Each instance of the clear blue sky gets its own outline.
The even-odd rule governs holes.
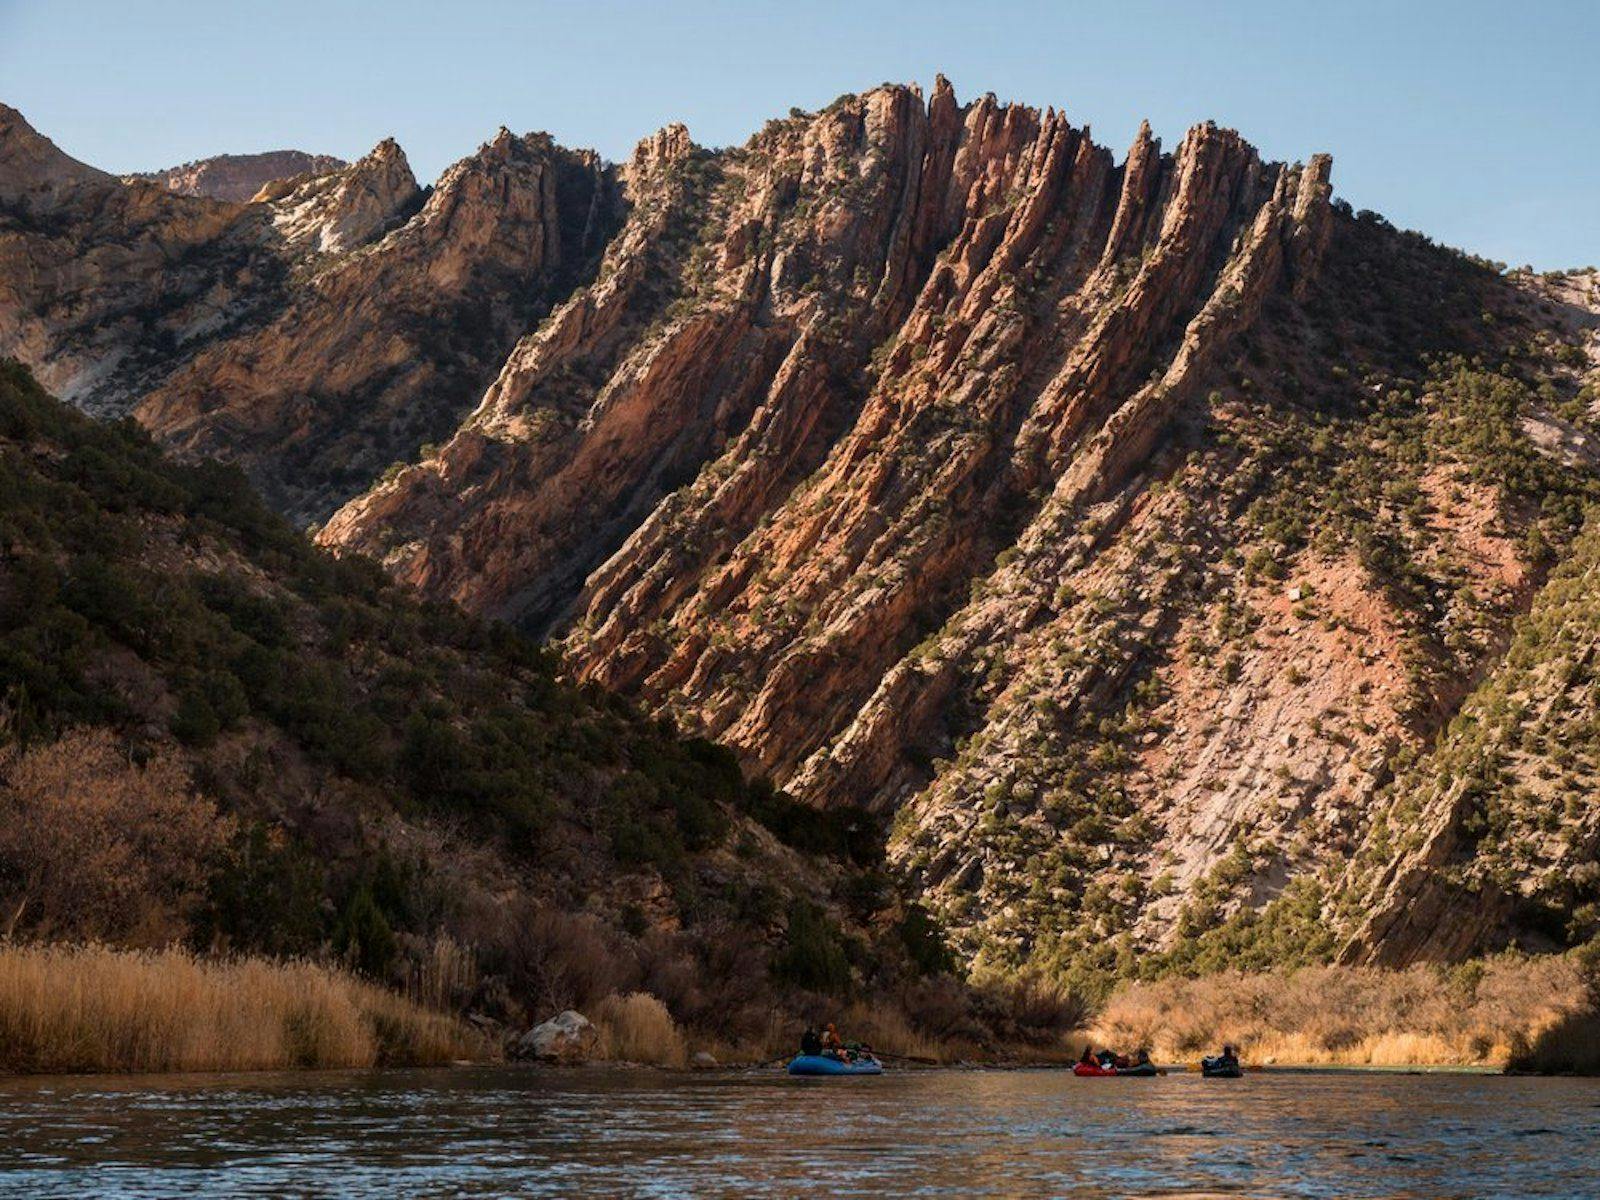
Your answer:
[[[1194,121],[1210,118],[1238,128],[1274,159],[1333,152],[1336,190],[1353,204],[1489,257],[1546,268],[1600,262],[1600,0],[1239,2],[943,3],[804,2],[563,3],[491,0],[355,4],[332,0],[210,0],[206,3],[70,0],[0,0],[0,95],[71,154],[111,171],[145,170],[211,154],[291,147],[355,157],[388,134],[398,138],[425,182],[505,125],[622,158],[641,135],[678,119],[705,145],[741,142],[766,119],[887,80],[930,83],[943,70],[964,101],[982,93],[1063,109],[1121,154],[1144,116],[1170,147]]]

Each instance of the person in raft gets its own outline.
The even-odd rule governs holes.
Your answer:
[[[852,1052],[843,1042],[834,1023],[829,1021],[821,1037],[822,1052],[825,1056],[838,1059],[845,1062],[853,1062],[855,1057]]]
[[[1080,1065],[1106,1070],[1117,1069],[1124,1069],[1137,1064],[1126,1055],[1108,1049],[1103,1049],[1098,1052],[1093,1051],[1092,1047],[1086,1045],[1079,1061]],[[1142,1052],[1142,1061],[1148,1061],[1148,1053]]]
[[[814,1024],[808,1024],[800,1040],[800,1054],[804,1056],[816,1057],[822,1054],[822,1039]]]
[[[1096,1057],[1097,1065],[1105,1069],[1119,1069],[1126,1068],[1130,1065],[1130,1061],[1126,1055],[1107,1049],[1102,1049]]]

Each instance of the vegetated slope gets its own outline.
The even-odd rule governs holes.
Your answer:
[[[556,1005],[593,1002],[612,990],[649,987],[678,1017],[729,1040],[765,1034],[785,998],[809,992],[878,996],[940,966],[939,943],[901,904],[881,872],[881,842],[843,817],[820,826],[771,788],[747,783],[726,750],[680,738],[608,693],[558,682],[546,654],[512,632],[409,597],[367,562],[321,554],[260,503],[235,468],[172,465],[131,422],[101,426],[49,398],[16,363],[1,363],[0,384],[0,917],[8,934],[159,944],[180,935],[203,947],[282,954],[331,954],[389,982],[447,965],[439,999],[515,1021],[548,1017]]]
[[[636,208],[590,287],[524,341],[455,439],[331,518],[322,540],[369,551],[424,591],[560,631],[573,668],[719,739],[811,804],[861,804],[895,820],[891,853],[980,967],[1145,970],[1326,956],[1348,935],[1372,955],[1385,933],[1335,904],[1336,868],[1361,846],[1393,772],[1420,754],[1486,672],[1594,498],[1593,392],[1581,392],[1595,342],[1595,278],[1516,279],[1330,202],[1327,159],[1303,168],[1264,165],[1234,133],[1201,125],[1169,156],[1144,132],[1120,166],[1058,115],[983,100],[962,109],[942,82],[925,109],[913,90],[888,87],[770,126],[742,149],[708,155],[676,128],[641,146],[625,177]],[[1516,940],[1548,947],[1551,924],[1467,919],[1450,957]]]
[[[1343,904],[1359,934],[1344,950],[1348,959],[1386,964],[1454,957],[1527,930],[1561,945],[1600,935],[1600,806],[1594,802],[1600,759],[1600,717],[1595,652],[1600,636],[1600,518],[1592,516],[1526,615],[1516,622],[1506,657],[1457,711],[1432,753],[1403,770],[1390,788],[1361,854],[1344,876]]]
[[[266,185],[300,176],[327,174],[350,165],[336,157],[295,150],[279,150],[250,154],[225,154],[186,163],[154,172],[141,172],[124,178],[154,182],[177,194],[206,197],[240,203],[251,201]]]

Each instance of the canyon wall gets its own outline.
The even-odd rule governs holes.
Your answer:
[[[249,205],[225,205],[117,183],[14,133],[0,263],[0,343],[85,408],[134,415],[172,448],[234,460],[328,548],[371,555],[421,593],[549,635],[573,677],[632,696],[822,811],[871,810],[888,828],[890,860],[976,968],[1124,971],[1297,961],[1450,959],[1512,943],[1547,949],[1600,932],[1592,815],[1586,801],[1536,838],[1517,788],[1567,804],[1583,768],[1556,761],[1589,727],[1552,728],[1489,773],[1480,738],[1460,739],[1480,707],[1568,718],[1575,646],[1541,643],[1536,670],[1514,657],[1592,541],[1600,291],[1594,275],[1515,277],[1334,201],[1330,158],[1269,164],[1239,134],[1206,122],[1166,149],[1146,126],[1120,159],[1061,111],[958,97],[942,78],[930,93],[889,85],[769,124],[742,146],[711,151],[671,124],[618,165],[505,131],[423,192],[392,141],[346,169],[267,185]],[[136,204],[145,235],[101,249]],[[1522,848],[1495,859],[1483,822]],[[167,273],[159,298],[139,290],[153,263]]]

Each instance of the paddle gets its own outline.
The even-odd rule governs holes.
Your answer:
[[[938,1060],[930,1057],[904,1054],[898,1054],[875,1050],[871,1052],[876,1057],[882,1059],[888,1059],[911,1062],[923,1065],[938,1066]]]

